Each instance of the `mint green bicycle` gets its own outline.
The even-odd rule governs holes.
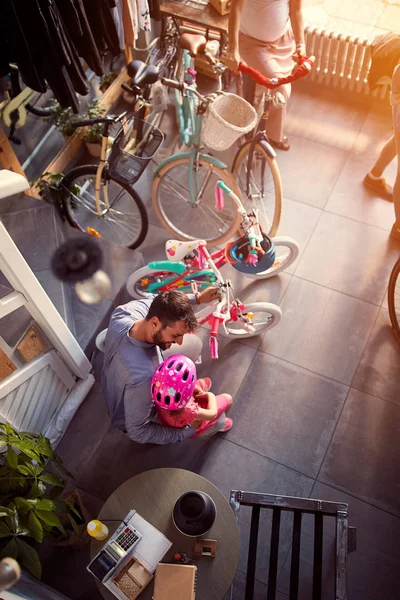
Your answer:
[[[235,235],[240,225],[240,216],[237,212],[235,203],[230,197],[222,210],[217,210],[215,203],[215,185],[220,180],[238,196],[240,192],[235,178],[223,161],[202,150],[203,145],[211,146],[205,142],[204,137],[210,104],[220,99],[224,102],[226,98],[232,103],[241,104],[242,112],[248,110],[247,126],[238,127],[234,125],[229,129],[222,130],[220,138],[224,141],[234,134],[234,140],[256,126],[256,112],[246,101],[233,94],[224,94],[221,90],[221,81],[217,92],[204,96],[197,91],[193,58],[206,41],[203,36],[183,34],[180,41],[183,50],[176,80],[168,79],[160,79],[164,85],[174,89],[180,146],[187,146],[187,150],[176,153],[161,162],[155,171],[152,187],[152,201],[154,210],[162,226],[177,239],[187,241],[201,238],[211,245],[220,245]],[[217,72],[221,75],[225,67],[219,64]],[[209,119],[207,123],[209,133],[214,133],[218,127],[211,131]]]

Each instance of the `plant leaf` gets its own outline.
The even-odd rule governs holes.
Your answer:
[[[15,537],[8,542],[2,550],[1,549],[0,556],[3,558],[8,557],[16,559],[18,555],[18,548],[17,543]]]
[[[46,499],[42,499],[44,500],[37,500],[36,504],[36,508],[37,510],[50,511],[54,511],[55,509],[55,504],[52,500]]]
[[[40,460],[40,456],[39,455],[33,448],[33,443],[28,440],[18,440],[14,442],[13,441],[13,446],[31,458],[35,460]]]
[[[41,579],[42,569],[39,557],[35,549],[22,540],[18,539],[16,541],[18,552],[18,557],[20,560],[22,565],[33,575],[38,579]]]
[[[9,509],[9,508],[2,506],[0,506],[0,517],[9,516],[13,515],[12,514],[12,510]]]
[[[23,498],[21,497],[15,497],[14,500],[18,510],[23,514],[29,511],[33,508],[32,504]]]
[[[43,484],[39,481],[35,480],[30,491],[27,498],[32,499],[39,498],[44,495],[46,490],[44,484]]]
[[[8,448],[6,461],[9,467],[13,468],[11,469],[16,469],[18,465],[18,456],[11,446],[8,447]]]
[[[26,465],[18,465],[17,467],[17,471],[22,474],[26,476],[31,476],[32,474],[28,466]]]
[[[72,516],[72,515],[69,514],[67,515],[75,533],[79,534],[79,529],[77,524],[75,520]]]
[[[29,529],[33,538],[38,542],[41,543],[43,540],[43,529],[41,524],[38,518],[32,510],[29,515],[28,524]]]
[[[54,526],[59,526],[62,524],[61,523],[58,517],[53,513],[49,511],[36,510],[35,513],[40,520],[47,525]]]
[[[82,522],[83,520],[83,518],[80,512],[79,511],[72,503],[65,500],[64,502],[71,512],[72,511]]]
[[[5,425],[6,432],[8,435],[12,435],[14,433],[14,429],[12,428],[8,422],[6,422]]]
[[[54,453],[51,447],[50,440],[41,434],[40,434],[38,438],[36,443],[36,447],[39,452],[46,457],[51,459],[52,461],[54,458]]]
[[[2,521],[0,521],[0,538],[3,538],[13,536],[13,533],[9,527]]]
[[[61,479],[50,473],[45,473],[39,477],[40,480],[46,483],[56,486],[60,487],[64,487],[64,483]]]

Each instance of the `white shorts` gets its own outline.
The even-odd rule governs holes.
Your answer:
[[[398,103],[393,106],[392,107],[392,115],[393,125],[396,131],[396,132],[400,134],[400,103]]]

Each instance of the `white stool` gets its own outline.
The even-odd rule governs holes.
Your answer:
[[[107,328],[103,330],[96,336],[95,343],[96,346],[99,351],[104,352],[105,348],[105,339],[107,332],[108,329]]]

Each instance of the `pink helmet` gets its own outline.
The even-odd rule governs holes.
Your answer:
[[[176,354],[169,357],[160,364],[153,375],[151,385],[151,391],[152,397],[156,405],[162,408],[170,410],[178,410],[185,406],[192,395],[195,386],[196,378],[196,368],[192,360],[182,355]]]

